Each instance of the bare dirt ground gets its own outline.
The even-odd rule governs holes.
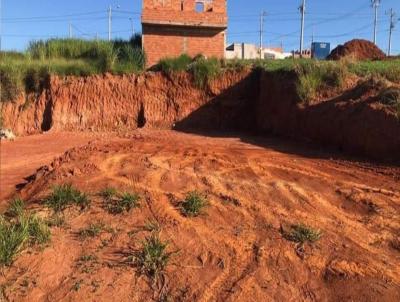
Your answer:
[[[36,169],[51,162],[56,156],[60,156],[68,149],[82,145],[93,139],[93,135],[87,133],[75,132],[64,132],[59,133],[49,133],[18,138],[16,141],[12,141],[0,140],[0,201],[15,192],[15,186],[24,182],[24,178],[36,172]]]
[[[207,137],[168,131],[142,131],[134,132],[130,137],[102,139],[69,151],[46,168],[39,171],[34,180],[22,189],[22,196],[30,203],[30,208],[44,215],[51,215],[40,202],[53,184],[70,183],[90,195],[92,206],[87,210],[69,209],[64,213],[65,225],[52,228],[52,242],[42,250],[30,250],[20,255],[11,268],[4,269],[0,279],[5,297],[11,301],[263,301],[400,301],[400,169],[352,161],[331,159],[334,155],[274,139]],[[150,234],[144,227],[149,220],[160,223],[162,239],[169,242],[168,250],[175,253],[162,278],[155,284],[139,272],[129,259],[141,246],[142,240]],[[39,136],[14,143],[25,146],[16,157],[8,152],[14,148],[7,143],[2,150],[3,160],[17,158],[5,165],[11,176],[3,173],[2,179],[9,187],[19,182],[23,171],[16,173],[31,156],[40,166],[40,149],[46,150],[47,136]],[[118,215],[109,214],[104,208],[104,200],[95,193],[109,186],[138,193],[142,196],[140,208]],[[281,230],[300,223],[322,230],[322,238],[314,244],[297,245],[285,239]],[[207,194],[210,203],[202,216],[187,219],[181,213],[179,204],[188,192],[195,190]],[[100,223],[104,226],[99,236],[83,239],[79,237],[79,231],[92,223]],[[87,137],[69,137],[71,146],[87,141]],[[30,163],[31,169],[22,170],[30,175],[34,165]],[[58,143],[65,141],[61,135]]]

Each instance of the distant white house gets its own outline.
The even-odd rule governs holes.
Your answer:
[[[225,59],[260,59],[260,51],[259,46],[254,44],[238,43],[233,43],[226,48],[225,55]],[[262,48],[262,59],[284,59],[292,56],[292,53],[284,53],[282,48]]]

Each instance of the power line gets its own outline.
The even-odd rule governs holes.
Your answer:
[[[3,18],[3,21],[17,21],[26,20],[30,21],[48,19],[56,19],[63,18],[61,19],[75,17],[87,16],[103,14],[103,15],[108,12],[105,10],[98,10],[100,11],[82,12],[84,13],[68,14],[56,15],[40,16],[20,17],[15,17]],[[119,11],[115,11],[115,13],[120,14],[132,14],[139,15],[142,13],[138,12],[129,11],[117,10]]]

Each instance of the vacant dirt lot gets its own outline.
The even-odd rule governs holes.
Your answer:
[[[73,147],[84,145],[95,136],[85,133],[66,133],[48,133],[44,135],[35,135],[27,137],[19,138],[15,141],[9,141],[1,140],[0,144],[0,201],[15,192],[15,186],[25,182],[24,178],[33,174],[37,168],[50,163],[56,156],[60,156],[67,150]]]
[[[4,270],[1,280],[5,297],[13,301],[400,301],[400,295],[400,169],[338,159],[337,155],[274,139],[261,139],[249,137],[207,137],[168,131],[141,130],[123,138],[109,137],[94,140],[85,146],[74,148],[37,173],[21,192],[31,209],[46,217],[52,215],[41,203],[51,185],[69,183],[89,194],[92,204],[89,210],[67,209],[63,215],[66,224],[52,228],[52,242],[42,250],[31,250],[20,255],[12,267]],[[9,189],[68,146],[79,146],[91,139],[84,135],[57,134],[22,138],[14,143],[7,143],[2,146],[2,181]],[[142,240],[150,235],[147,225],[150,220],[159,223],[161,238],[169,243],[168,251],[175,252],[165,272],[157,282],[153,282],[132,263],[132,256],[141,248]],[[110,214],[104,209],[104,201],[97,193],[107,187],[138,193],[141,197],[141,206],[128,213]],[[206,194],[209,205],[200,217],[188,218],[182,215],[180,205],[187,192],[194,190]],[[304,224],[322,231],[321,240],[302,246],[288,240],[282,234],[294,224]],[[78,233],[92,223],[102,224],[101,232],[92,238],[81,238]],[[57,150],[51,147],[50,142],[57,144]]]

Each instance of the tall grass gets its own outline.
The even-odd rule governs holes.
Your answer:
[[[29,245],[42,245],[48,242],[50,239],[51,234],[49,228],[43,220],[37,216],[26,211],[22,200],[19,199],[12,202],[7,212],[12,213],[11,218],[7,218],[4,216],[0,215],[0,265],[11,265],[17,255]]]
[[[347,65],[340,62],[322,62],[310,60],[305,61],[300,61],[294,68],[295,71],[298,77],[297,88],[297,93],[303,102],[307,103],[313,100],[317,95],[319,90],[325,87],[342,88],[349,73]]]
[[[138,44],[139,37],[135,37],[131,41],[119,40],[109,41],[74,39],[52,39],[44,41],[34,41],[30,43],[26,53],[35,60],[62,59],[73,60],[80,59],[96,61],[100,70],[104,72],[108,71],[112,72],[116,64],[125,64],[129,67],[131,67],[131,71],[138,71],[143,69],[145,65],[145,57],[144,53]]]
[[[109,41],[92,41],[80,39],[56,39],[33,41],[29,44],[27,51],[24,53],[12,52],[0,52],[0,68],[1,102],[11,101],[15,99],[24,92],[27,93],[40,93],[43,88],[48,84],[49,76],[52,74],[63,76],[71,75],[78,76],[85,76],[107,72],[118,73],[135,73],[144,70],[146,62],[146,57],[141,48],[141,36],[137,35],[129,41],[121,40]]]
[[[200,57],[191,65],[190,70],[193,74],[195,82],[197,87],[204,88],[209,82],[217,77],[221,72],[221,65],[219,60],[215,58],[207,59]]]
[[[222,69],[221,61],[216,58],[207,59],[201,55],[199,55],[193,58],[185,54],[183,54],[178,57],[174,58],[167,58],[161,59],[155,68],[157,71],[161,71],[168,74],[176,72],[189,72],[193,75],[196,86],[200,88],[204,88],[208,83],[219,75]]]

